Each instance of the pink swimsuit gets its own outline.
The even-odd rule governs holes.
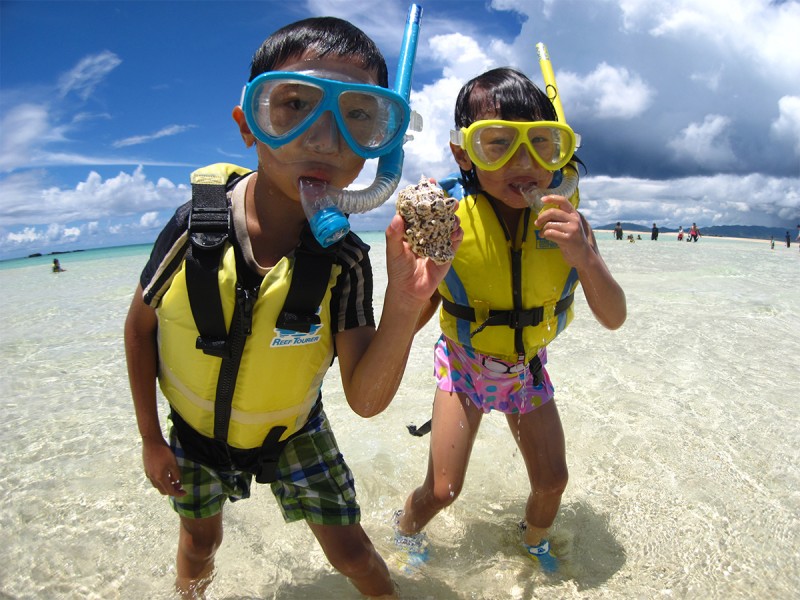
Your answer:
[[[547,359],[545,347],[539,351],[539,357],[542,363],[542,380],[537,387],[530,369],[523,363],[507,363],[496,358],[478,353],[471,349],[466,348],[442,335],[435,346],[434,359],[434,373],[439,389],[449,392],[464,393],[472,401],[474,405],[485,413],[495,410],[507,414],[527,413],[553,399],[554,388],[544,366]]]

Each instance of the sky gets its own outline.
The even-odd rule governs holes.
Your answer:
[[[455,98],[465,81],[493,67],[514,66],[542,86],[535,45],[542,41],[549,50],[567,121],[582,137],[581,210],[595,227],[618,221],[671,228],[720,225],[765,225],[796,231],[800,215],[800,0],[424,0],[410,104],[424,119],[424,130],[406,143],[402,187],[424,176],[441,178],[457,169],[448,147]],[[192,170],[214,162],[231,162],[255,169],[256,153],[245,147],[230,114],[249,75],[251,56],[267,36],[282,25],[311,16],[332,15],[350,20],[376,41],[386,57],[392,83],[409,3],[396,0],[371,0],[367,12],[364,3],[347,0],[189,2],[153,1],[0,1],[0,260],[42,253],[152,242],[177,207],[190,198],[188,179]],[[394,212],[395,195],[381,207],[350,219],[356,231],[384,230]],[[371,159],[353,187],[364,187],[373,180],[376,161]]]

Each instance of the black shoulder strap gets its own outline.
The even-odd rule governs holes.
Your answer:
[[[242,259],[237,249],[237,272],[236,301],[229,331],[226,327],[218,282],[218,274],[225,245],[233,233],[231,211],[226,192],[242,176],[250,172],[233,165],[221,163],[193,172],[192,177],[192,206],[189,222],[190,245],[186,258],[187,291],[192,312],[199,334],[195,345],[205,353],[222,358],[215,399],[214,438],[222,444],[230,457],[227,441],[234,391],[245,343],[251,331],[253,310],[259,293],[259,281],[246,275],[247,269],[238,269]],[[295,263],[287,296],[276,324],[278,328],[308,333],[313,325],[321,323],[318,310],[327,290],[331,272],[340,244],[324,248],[318,243],[306,223],[295,251]],[[265,446],[274,446],[285,428],[274,428],[264,441]]]
[[[337,251],[342,243],[337,243],[324,249],[314,237],[307,223],[301,233],[299,246],[295,250],[295,262],[289,289],[284,305],[275,325],[280,329],[308,333],[312,326],[320,323],[320,318],[317,313],[328,287],[332,267],[336,261]]]
[[[192,193],[192,204],[188,229],[190,244],[186,258],[186,277],[190,305],[199,334],[195,346],[208,354],[222,357],[230,355],[227,341],[228,333],[224,319],[218,284],[218,272],[224,247],[232,232],[231,213],[227,198],[227,188],[242,176],[251,171],[224,163],[218,163],[196,171],[191,175]]]

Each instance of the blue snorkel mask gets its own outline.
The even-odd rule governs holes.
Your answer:
[[[404,155],[402,148],[408,130],[421,131],[421,118],[409,109],[410,84],[417,43],[422,8],[415,4],[410,7],[403,38],[394,90],[367,84],[327,79],[324,72],[315,71],[263,73],[247,84],[243,91],[241,104],[249,129],[257,139],[273,149],[281,147],[301,135],[326,112],[330,112],[340,134],[354,153],[366,159],[380,158],[375,179],[367,189],[353,191],[340,189],[316,179],[301,179],[299,191],[303,207],[315,237],[325,248],[346,235],[350,227],[345,213],[363,213],[378,207],[388,199],[399,184]]]

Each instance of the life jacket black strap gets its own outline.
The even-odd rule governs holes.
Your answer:
[[[214,406],[214,439],[226,449],[235,386],[246,341],[251,332],[253,311],[259,294],[261,279],[245,267],[238,245],[234,244],[237,269],[236,300],[230,328],[226,327],[219,287],[218,274],[226,244],[234,234],[227,190],[250,171],[229,164],[216,164],[192,173],[192,203],[188,231],[190,243],[185,260],[187,293],[198,334],[195,348],[222,359],[217,384]],[[295,252],[295,261],[288,293],[276,324],[278,328],[307,333],[320,322],[318,310],[327,290],[333,265],[337,258],[339,243],[325,249],[318,243],[306,223],[300,237],[300,243]],[[270,444],[282,435],[283,431],[272,431]]]
[[[474,336],[488,326],[507,326],[515,330],[538,325],[544,320],[544,307],[534,307],[529,309],[517,310],[489,310],[489,316],[470,336]],[[471,322],[476,322],[476,315],[473,307],[457,304],[443,297],[442,301],[443,309],[448,313],[459,319]],[[556,303],[554,312],[556,316],[564,312],[573,304],[574,294],[570,294]]]
[[[187,286],[190,305],[199,334],[195,346],[208,354],[220,357],[231,356],[227,341],[228,335],[223,312],[218,283],[218,272],[225,244],[233,233],[230,209],[227,198],[227,186],[247,172],[241,169],[232,171],[214,165],[206,170],[200,170],[192,174],[192,207],[189,218],[188,232],[190,243],[185,262]]]
[[[276,321],[276,328],[306,333],[310,332],[312,326],[320,324],[321,320],[317,313],[328,287],[332,267],[336,259],[336,252],[340,244],[336,244],[324,249],[314,237],[307,223],[301,232],[300,244],[295,251],[295,260],[292,278],[284,305]]]
[[[251,331],[253,310],[258,294],[258,287],[248,290],[237,283],[236,292],[236,302],[229,332],[226,339],[227,356],[223,357],[217,381],[214,422],[214,438],[222,442],[227,442],[232,406],[232,400],[245,343]]]
[[[286,431],[286,426],[275,426],[268,433],[261,447],[249,449],[240,449],[232,447],[221,441],[204,436],[191,427],[173,408],[170,417],[179,441],[185,455],[192,460],[216,470],[229,471],[237,470],[254,474],[258,483],[270,483],[276,479],[278,462],[285,447],[289,441],[307,431],[308,425],[283,440],[278,439]],[[309,422],[322,412],[322,403],[319,397],[309,416]]]

